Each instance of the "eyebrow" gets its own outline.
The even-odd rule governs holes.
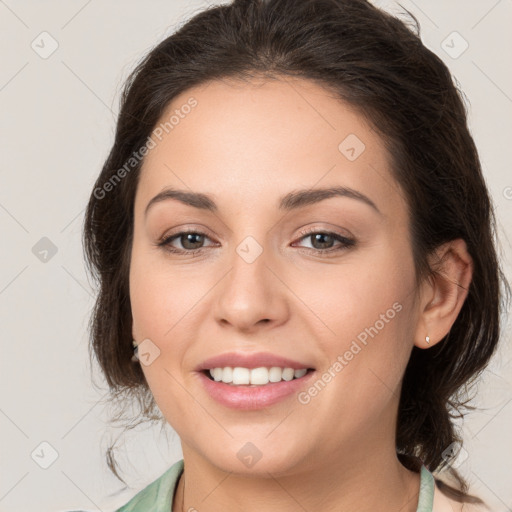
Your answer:
[[[336,187],[318,189],[306,189],[293,191],[280,198],[278,205],[279,210],[286,211],[292,211],[327,199],[333,197],[345,197],[361,201],[369,206],[379,214],[383,215],[374,202],[365,195],[349,187],[336,186]],[[145,209],[145,216],[154,204],[171,199],[176,200],[186,205],[199,209],[214,212],[218,212],[218,207],[212,198],[205,193],[192,192],[170,188],[166,188],[150,200]]]

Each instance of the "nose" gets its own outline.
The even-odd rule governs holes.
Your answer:
[[[286,322],[289,315],[289,302],[288,297],[290,292],[285,283],[285,279],[281,276],[275,261],[270,254],[252,239],[247,244],[241,243],[234,252],[230,262],[232,267],[217,288],[217,299],[215,303],[215,319],[224,327],[230,326],[240,332],[249,333],[263,329],[271,329]]]

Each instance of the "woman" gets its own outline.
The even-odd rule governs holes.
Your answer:
[[[362,0],[237,0],[204,10],[150,52],[129,78],[123,95],[114,145],[92,192],[85,219],[84,242],[89,265],[101,285],[91,325],[93,350],[115,398],[131,396],[140,400],[146,418],[162,417],[179,434],[184,458],[118,510],[170,511],[355,510],[403,511],[482,510],[482,500],[467,494],[467,485],[452,466],[461,444],[450,415],[464,407],[463,389],[488,363],[499,341],[500,270],[495,251],[493,211],[461,98],[444,63],[423,45],[418,35],[401,21]],[[449,467],[456,484],[434,479],[433,472]]]

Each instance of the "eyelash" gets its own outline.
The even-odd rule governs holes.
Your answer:
[[[327,256],[334,252],[339,252],[347,249],[355,245],[356,241],[333,232],[319,230],[314,228],[301,231],[299,240],[310,237],[315,234],[323,234],[331,236],[336,240],[342,244],[337,248],[324,249],[304,248],[308,252],[312,251],[321,256]],[[166,251],[175,254],[185,254],[188,256],[194,257],[204,250],[206,247],[190,250],[180,249],[170,246],[170,243],[174,240],[179,238],[183,235],[190,234],[195,234],[209,238],[206,233],[195,230],[187,230],[171,235],[161,240],[156,246],[161,247]]]

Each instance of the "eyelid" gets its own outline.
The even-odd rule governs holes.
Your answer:
[[[356,245],[356,239],[351,235],[345,235],[333,230],[318,227],[306,228],[300,231],[300,237],[294,241],[292,245],[299,241],[305,239],[314,234],[324,234],[332,236],[342,245],[340,246],[327,249],[303,248],[307,251],[312,251],[317,254],[327,256],[332,253],[337,253]]]
[[[211,238],[210,231],[206,228],[202,226],[195,227],[194,225],[188,225],[185,227],[178,226],[168,231],[164,232],[163,236],[160,236],[158,240],[161,241],[165,240],[177,235],[189,233],[200,234]]]
[[[350,234],[346,233],[346,234],[341,233],[334,229],[326,228],[317,226],[315,227],[304,228],[299,231],[300,238],[311,234],[322,233],[335,235],[348,240],[354,237]]]
[[[169,245],[171,241],[180,239],[179,238],[183,235],[191,233],[199,235],[211,240],[210,235],[201,229],[195,229],[183,228],[169,234],[166,233],[159,238],[156,244],[158,246],[164,246]],[[176,249],[179,251],[185,251],[189,253],[203,249],[204,248],[192,250]],[[215,243],[211,245],[209,246],[215,245]]]
[[[356,245],[356,239],[351,235],[347,236],[335,231],[319,227],[310,227],[303,229],[299,232],[300,236],[292,242],[292,246],[303,239],[305,239],[314,234],[325,234],[333,237],[338,242],[338,246],[326,249],[317,249],[310,247],[298,247],[309,253],[322,257],[340,253]],[[218,245],[217,241],[211,245],[189,250],[176,248],[170,245],[172,241],[179,240],[181,236],[190,233],[199,235],[211,240],[210,235],[201,229],[194,228],[190,227],[179,229],[169,234],[163,235],[155,245],[162,248],[169,253],[187,256],[194,256],[199,254],[209,247]]]

